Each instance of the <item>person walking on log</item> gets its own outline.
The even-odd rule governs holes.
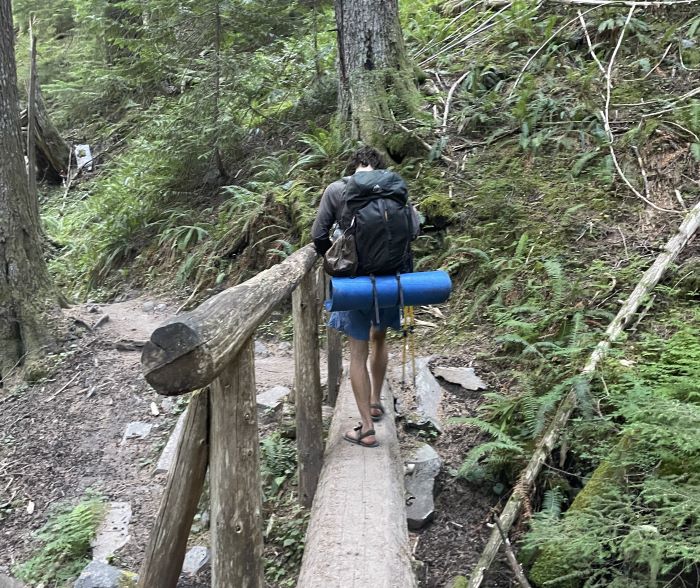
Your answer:
[[[406,185],[399,175],[386,170],[383,157],[375,148],[365,146],[359,149],[351,156],[348,168],[353,174],[333,182],[325,189],[312,230],[312,238],[318,255],[325,255],[332,245],[331,232],[337,222],[335,237],[349,230],[353,231],[356,245],[358,266],[355,275],[391,275],[413,271],[410,244],[418,235],[420,221],[417,213],[407,199]],[[387,328],[401,331],[401,310],[398,304],[394,307],[331,312],[328,326],[348,335],[350,350],[350,381],[361,419],[357,427],[346,432],[344,437],[347,441],[365,447],[378,447],[373,421],[381,421],[385,411],[380,396],[388,365]],[[367,367],[370,339],[373,345],[373,352]]]

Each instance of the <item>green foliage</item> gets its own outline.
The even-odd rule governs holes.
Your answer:
[[[281,588],[291,588],[296,585],[297,576],[304,550],[306,529],[309,518],[309,512],[296,504],[287,504],[288,511],[284,518],[276,518],[274,512],[270,517],[269,522],[264,535],[266,543],[272,544],[276,549],[276,556],[272,558],[268,557],[265,562],[265,576],[268,581]]]
[[[105,505],[101,498],[89,497],[73,508],[64,509],[54,514],[35,536],[44,544],[35,556],[15,568],[14,572],[20,580],[34,584],[64,583],[78,576],[90,559],[90,543],[104,515]]]
[[[274,498],[285,483],[292,479],[296,471],[297,460],[296,447],[292,441],[283,437],[277,432],[273,432],[263,438],[261,442],[261,471],[265,490],[265,494],[268,499]]]
[[[531,572],[533,580],[544,586],[611,586],[638,585],[659,586],[691,574],[700,556],[700,542],[694,528],[700,517],[700,441],[697,435],[700,422],[700,315],[697,310],[686,309],[683,315],[673,316],[662,324],[663,334],[647,335],[627,350],[639,363],[633,367],[609,365],[605,371],[606,388],[599,391],[605,410],[605,420],[591,430],[587,427],[586,436],[610,435],[606,420],[620,424],[615,433],[617,443],[603,455],[603,461],[563,517],[549,509],[538,514],[525,541],[526,549],[542,550]],[[575,447],[586,442],[579,437]]]
[[[264,437],[261,442],[261,468],[268,520],[264,535],[266,546],[265,574],[267,581],[281,588],[295,586],[303,552],[306,529],[310,513],[298,505],[294,493],[281,491],[289,486],[296,474],[297,454],[295,443],[283,437],[276,431]]]
[[[476,427],[491,436],[493,440],[477,445],[470,450],[460,468],[455,472],[457,476],[469,480],[479,480],[484,478],[485,470],[479,462],[485,457],[489,456],[489,464],[502,463],[512,460],[514,455],[519,455],[523,453],[522,448],[501,429],[483,420],[476,418],[459,417],[452,419],[452,423],[468,425]]]

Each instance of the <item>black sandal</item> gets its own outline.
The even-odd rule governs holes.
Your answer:
[[[357,437],[353,437],[345,433],[343,437],[348,442],[365,447],[371,448],[374,447],[378,447],[379,443],[376,441],[372,444],[361,441],[367,437],[376,435],[375,431],[374,429],[370,429],[364,432],[365,433],[361,432],[362,428],[362,423],[359,423],[358,426],[352,429],[357,432]]]
[[[381,412],[380,413],[379,415],[371,415],[371,417],[372,421],[376,422],[381,421],[385,414],[385,409],[381,403],[371,403],[370,405],[370,409],[377,409]]]

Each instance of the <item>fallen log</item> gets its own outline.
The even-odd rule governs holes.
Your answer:
[[[406,519],[403,465],[400,455],[394,420],[393,395],[386,385],[381,393],[386,413],[376,427],[379,447],[369,449],[350,444],[341,437],[357,423],[357,407],[349,382],[346,378],[341,387],[328,436],[322,471],[314,499],[297,588],[340,588],[373,586],[385,588],[415,588],[416,583],[412,568],[412,563]]]
[[[48,113],[38,82],[35,88],[32,104],[35,113],[33,122],[30,126],[27,109],[23,110],[20,115],[22,126],[28,128],[33,125],[34,131],[34,140],[36,147],[37,165],[43,172],[51,175],[54,180],[58,181],[67,176],[71,155],[71,149],[69,145],[63,138],[53,124]]]
[[[277,305],[293,291],[304,276],[311,268],[317,257],[312,245],[307,245],[290,256],[283,262],[259,274],[244,283],[228,289],[211,298],[192,311],[174,317],[156,329],[152,334],[150,340],[144,347],[141,359],[146,380],[158,393],[166,395],[176,395],[207,386],[233,360],[261,322]]]
[[[573,387],[561,402],[548,428],[538,443],[529,463],[521,473],[518,484],[503,510],[484,550],[470,577],[468,588],[479,588],[502,543],[502,534],[506,536],[520,512],[524,499],[528,496],[545,461],[557,443],[560,435],[577,404],[577,393]],[[651,267],[647,270],[606,330],[603,340],[598,343],[581,373],[582,377],[590,381],[597,366],[605,356],[611,344],[629,324],[645,297],[657,284],[668,267],[678,255],[700,226],[700,201],[686,216],[676,235],[670,239]]]

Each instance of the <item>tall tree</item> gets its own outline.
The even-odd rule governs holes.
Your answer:
[[[42,252],[37,220],[32,212],[36,205],[32,200],[37,195],[30,195],[24,158],[20,124],[14,48],[14,32],[10,0],[0,0],[0,154],[0,265],[0,380],[25,357],[30,361],[35,359],[55,341],[55,314],[58,308],[56,292],[52,284]]]
[[[335,12],[338,35],[339,86],[339,109],[341,118],[351,124],[351,133],[353,138],[388,152],[388,137],[397,130],[391,124],[395,117],[403,118],[416,114],[420,101],[420,95],[414,82],[414,72],[406,53],[398,13],[398,0],[335,0]]]

